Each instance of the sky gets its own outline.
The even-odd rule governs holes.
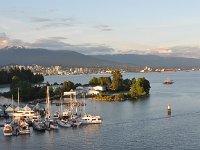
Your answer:
[[[23,46],[31,48],[45,48],[55,50],[73,50],[85,54],[115,54],[119,53],[148,54],[152,54],[168,56],[178,56],[185,57],[200,58],[199,49],[200,51],[200,1],[198,0],[0,0],[0,48],[7,46]]]

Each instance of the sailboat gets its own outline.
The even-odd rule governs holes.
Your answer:
[[[60,113],[56,112],[58,113],[54,114],[54,119],[57,119],[57,122],[60,127],[68,128],[71,127],[71,124],[69,124],[67,119],[69,115],[69,110],[65,110],[63,113],[62,109],[63,111],[62,106],[62,95],[61,93],[60,102]]]
[[[58,124],[54,121],[51,119],[51,108],[50,103],[49,90],[49,86],[47,86],[47,90],[46,105],[46,112],[45,121],[46,129],[49,130],[54,129],[58,129]]]
[[[85,104],[84,107],[84,114],[81,118],[81,123],[84,124],[101,124],[102,122],[102,120],[100,116],[98,114],[97,116],[89,114],[86,114],[85,109]],[[85,103],[85,93],[84,95],[84,105]]]
[[[18,111],[17,110],[14,114],[13,112],[13,118],[18,120],[22,118],[24,118],[28,120],[31,120],[35,114],[35,112],[29,108],[30,109],[20,109],[19,104],[19,87],[18,90],[18,106],[17,107],[19,108]],[[28,108],[28,106],[24,106],[27,108]]]

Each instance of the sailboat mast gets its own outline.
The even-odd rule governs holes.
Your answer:
[[[76,108],[76,115],[78,111],[77,109],[78,105],[77,104],[77,96],[75,92],[75,100],[76,106],[75,104]]]
[[[18,109],[19,107],[19,87],[18,89]]]
[[[60,106],[61,104],[60,109],[60,114],[62,118],[62,111],[63,113],[62,108],[62,94],[61,92],[60,102]]]
[[[46,110],[47,108],[46,118],[49,118],[50,114],[50,106],[49,102],[50,104],[49,91],[49,86],[47,86],[47,90],[46,103]]]
[[[13,114],[14,112],[13,101],[13,94],[12,96],[12,102]]]
[[[84,94],[84,115],[85,113],[85,92]]]

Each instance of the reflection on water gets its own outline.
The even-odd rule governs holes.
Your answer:
[[[92,134],[98,130],[102,125],[100,124],[91,124],[89,125],[84,125],[80,127],[84,133],[89,134],[87,135]]]

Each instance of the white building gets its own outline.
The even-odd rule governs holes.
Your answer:
[[[93,86],[95,87],[89,86],[78,86],[76,89],[77,94],[81,94],[85,93],[87,95],[96,95],[103,91],[105,91],[105,87],[103,86]]]
[[[98,91],[105,91],[105,87],[103,86],[96,86],[92,88],[95,90]]]

